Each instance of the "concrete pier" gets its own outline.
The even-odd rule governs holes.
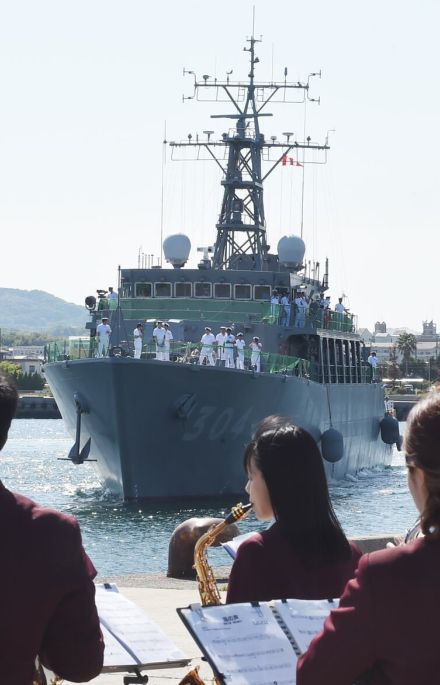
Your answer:
[[[208,664],[201,659],[201,652],[181,621],[176,611],[176,607],[185,607],[192,603],[200,601],[197,582],[190,580],[168,578],[163,574],[140,574],[131,576],[111,577],[98,577],[97,582],[113,582],[117,584],[121,593],[144,610],[192,661],[188,667],[173,668],[146,671],[142,672],[149,676],[149,685],[170,685],[179,683],[186,673],[197,665],[200,665],[200,675],[207,684],[212,681],[212,672]],[[393,542],[396,536],[389,534],[378,536],[370,536],[354,539],[364,554],[385,547],[388,542]],[[102,674],[90,682],[94,685],[123,685],[123,678],[127,673]],[[213,569],[223,601],[230,569],[230,565]],[[69,680],[64,683],[71,685]]]

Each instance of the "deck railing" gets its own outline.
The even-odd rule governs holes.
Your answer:
[[[303,314],[294,311],[293,304],[287,311],[283,305],[256,301],[224,300],[184,298],[129,298],[121,300],[121,307],[124,318],[133,320],[172,319],[182,319],[215,323],[231,324],[235,322],[246,323],[262,323],[268,325],[279,325],[298,328],[318,328],[346,332],[355,332],[357,327],[357,320],[355,315],[348,313],[340,313],[327,309],[308,310]]]
[[[45,362],[53,362],[91,358],[98,356],[98,346],[95,338],[71,341],[67,340],[50,342],[45,349]],[[309,377],[317,379],[317,366],[307,360],[291,356],[260,352],[260,359],[261,371]],[[199,354],[201,347],[201,343],[171,341],[169,353],[170,361],[181,363],[198,363]],[[132,356],[132,351],[125,342],[118,346],[110,347],[104,356]],[[156,355],[156,345],[152,343],[145,343],[142,349],[142,359],[154,359]],[[244,363],[245,369],[251,369],[251,350],[244,349]]]
[[[318,382],[337,383],[363,383],[371,381],[371,371],[368,364],[360,364],[353,366],[338,364],[326,365],[323,372],[322,367],[316,363],[299,357],[262,352],[260,354],[260,372],[285,375],[293,375],[310,379]],[[56,341],[49,343],[45,349],[45,362],[57,362],[80,359],[92,358],[98,356],[97,338],[80,338],[82,339]],[[169,360],[177,363],[198,364],[201,344],[181,341],[170,341]],[[123,342],[118,346],[111,346],[104,356],[117,356],[124,357],[133,355],[133,349],[127,342]],[[142,350],[142,359],[156,359],[156,345],[152,343],[144,343]],[[244,370],[252,370],[251,350],[244,348]]]

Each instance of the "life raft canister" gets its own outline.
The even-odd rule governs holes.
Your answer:
[[[380,432],[382,441],[386,444],[391,445],[395,443],[400,450],[402,439],[399,430],[399,424],[396,418],[389,415],[386,415],[380,422]]]
[[[329,428],[321,435],[321,449],[323,458],[330,463],[336,463],[342,459],[344,452],[344,445],[343,436],[341,432],[333,428]]]

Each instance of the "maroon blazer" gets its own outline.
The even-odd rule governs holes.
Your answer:
[[[102,668],[104,647],[94,600],[95,589],[93,582],[96,571],[83,549],[79,527],[74,518],[42,507],[23,496],[9,492],[0,481],[0,592],[0,683],[11,685],[31,685],[35,655],[40,655],[44,664],[59,675],[71,681],[86,681],[98,675]]]
[[[340,608],[332,612],[325,624],[324,630],[312,643],[308,651],[298,662],[297,685],[353,685],[365,672],[371,675],[367,682],[376,685],[431,685],[440,681],[440,646],[439,635],[440,613],[440,542],[419,538],[412,543],[366,555],[361,559],[355,578],[348,583],[340,602]]]
[[[352,555],[349,560],[336,562],[313,568],[305,567],[292,546],[282,533],[279,523],[274,523],[270,528],[247,539],[239,547],[230,575],[227,594],[227,603],[233,603],[291,598],[302,599],[327,599],[339,597],[347,581],[353,577],[361,552],[355,545],[351,545]]]

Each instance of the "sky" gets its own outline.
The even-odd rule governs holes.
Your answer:
[[[213,244],[221,197],[219,170],[213,162],[172,161],[163,144],[164,137],[176,141],[213,129],[219,138],[229,125],[226,119],[210,120],[210,114],[231,113],[230,105],[182,100],[182,94],[191,95],[191,78],[183,75],[183,68],[221,78],[233,68],[233,79],[245,79],[248,72],[247,53],[242,51],[250,35],[255,7],[255,36],[264,39],[257,46],[257,80],[283,80],[285,66],[290,80],[306,80],[309,73],[322,70],[322,79],[314,79],[310,94],[321,98],[320,105],[285,105],[267,108],[274,116],[261,122],[266,138],[292,130],[299,141],[305,133],[321,143],[329,132],[331,148],[326,165],[308,165],[305,170],[304,233],[307,260],[329,261],[331,301],[342,295],[361,326],[372,329],[376,320],[421,331],[423,319],[438,321],[440,104],[438,32],[440,5],[433,0],[370,0],[369,4],[351,0],[278,0],[166,1],[154,4],[145,0],[0,0],[0,287],[44,290],[68,301],[83,304],[85,296],[117,283],[117,267],[137,267],[139,252],[161,259],[160,237],[180,231],[190,235],[193,265],[198,259],[197,247]],[[268,241],[274,251],[282,235],[299,234],[301,221],[301,168],[283,168],[271,175],[265,190]]]

